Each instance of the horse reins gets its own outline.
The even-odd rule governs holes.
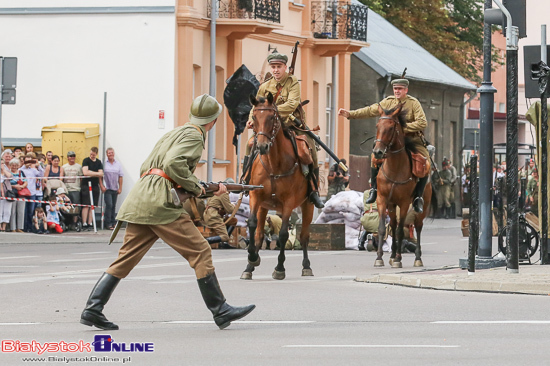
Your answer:
[[[271,136],[266,133],[262,132],[255,132],[254,141],[255,149],[258,150],[257,143],[257,136],[262,135],[266,137],[269,141],[269,149],[273,146],[274,141],[281,128],[282,124],[280,120],[280,116],[276,105],[274,105],[270,108],[254,108],[254,110],[265,111],[273,111],[274,113],[275,122],[271,132]],[[296,161],[293,166],[288,172],[281,174],[276,175],[272,173],[273,169],[267,166],[263,160],[261,154],[259,154],[259,158],[260,162],[266,171],[269,175],[271,180],[272,193],[272,197],[276,196],[275,195],[275,180],[285,177],[293,175],[299,163]]]
[[[405,145],[403,145],[403,147],[398,150],[391,150],[391,146],[393,145],[395,138],[399,135],[399,131],[395,126],[398,122],[393,118],[389,116],[383,116],[378,119],[386,119],[390,120],[394,123],[394,127],[391,138],[389,144],[388,144],[380,139],[376,139],[375,138],[374,143],[379,142],[385,145],[385,148],[383,152],[383,156],[382,159],[384,159],[385,158],[388,151],[393,154],[398,153],[405,149]]]
[[[396,138],[399,134],[399,130],[395,127],[398,122],[392,117],[388,116],[383,116],[378,119],[386,119],[390,120],[394,123],[394,127],[389,145],[380,139],[375,139],[374,142],[380,142],[386,146],[383,153],[383,159],[386,158],[386,154],[388,151],[393,154],[399,153],[405,149],[405,144],[398,150],[391,150],[391,146],[392,146]],[[388,181],[392,183],[392,185],[389,196],[388,195],[388,200],[391,199],[395,185],[403,185],[413,180],[413,174],[407,179],[403,181],[396,181],[388,177],[384,170],[384,166],[382,163],[381,169],[384,176]]]

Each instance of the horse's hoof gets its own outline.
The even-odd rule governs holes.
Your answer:
[[[285,271],[280,271],[274,270],[273,275],[272,273],[272,278],[277,280],[281,280],[285,279]]]
[[[394,262],[394,258],[390,258],[389,260],[389,264],[392,265]]]
[[[245,272],[247,271],[243,272],[240,278],[240,279],[245,280],[251,280],[252,278],[252,273],[250,272]]]
[[[402,268],[402,262],[394,261],[391,266],[393,268]]]
[[[312,270],[313,269],[302,269],[302,276],[314,276]]]
[[[384,261],[382,259],[379,259],[375,260],[374,268],[375,267],[383,267],[384,265]]]
[[[423,263],[422,260],[415,260],[414,265],[414,267],[423,267]]]
[[[251,265],[255,267],[259,266],[261,262],[261,258],[262,257],[258,256],[257,260],[252,262],[253,261],[248,260],[248,263]]]

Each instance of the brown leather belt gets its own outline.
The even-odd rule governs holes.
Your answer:
[[[171,182],[174,186],[178,186],[178,184],[168,176],[165,172],[160,169],[156,168],[150,168],[148,171],[143,174],[142,174],[140,178],[143,178],[144,176],[151,175],[157,175],[162,177],[166,179]]]

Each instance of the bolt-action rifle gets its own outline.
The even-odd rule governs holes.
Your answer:
[[[248,192],[253,190],[265,188],[261,185],[249,185],[230,183],[221,182],[217,183],[213,182],[208,183],[206,182],[199,182],[204,188],[206,193],[203,195],[201,195],[197,198],[205,198],[212,197],[219,189],[219,185],[220,183],[226,186],[228,192],[238,193],[243,192]],[[192,193],[185,191],[182,187],[177,187],[171,189],[172,198],[174,205],[179,206],[188,199],[196,196]]]

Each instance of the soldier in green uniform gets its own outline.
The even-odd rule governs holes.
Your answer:
[[[287,73],[287,64],[288,58],[285,54],[273,53],[266,58],[270,65],[272,77],[261,84],[256,97],[266,97],[270,92],[276,99],[274,103],[277,107],[281,120],[285,126],[295,126],[290,120],[289,116],[295,112],[301,103],[301,91],[299,82],[296,76]],[[313,163],[313,167],[308,176],[312,183],[312,191],[309,196],[310,201],[318,208],[324,208],[324,205],[320,198],[318,193],[319,173],[316,145],[314,140],[304,132],[299,130],[295,130],[296,135],[306,135]],[[253,162],[248,162],[251,150],[249,141],[246,150],[245,164],[243,170],[247,170],[248,166]],[[253,108],[250,113],[247,125],[249,129],[253,129]],[[305,116],[300,116],[303,120],[305,124]]]
[[[207,240],[210,244],[217,243],[221,243],[220,247],[224,249],[233,248],[229,244],[229,237],[226,225],[224,221],[224,215],[232,213],[235,207],[230,201],[228,192],[221,195],[208,198],[205,211],[204,212],[204,224],[213,231],[214,236],[207,238]],[[227,183],[235,183],[230,177],[224,181]]]
[[[407,137],[411,139],[417,151],[429,161],[429,155],[424,143],[423,135],[423,131],[427,125],[426,116],[419,101],[415,98],[407,94],[409,83],[408,79],[397,79],[392,81],[394,95],[386,98],[379,103],[376,103],[361,109],[350,111],[340,108],[338,114],[349,119],[356,119],[376,117],[380,116],[378,105],[387,110],[391,109],[400,103],[404,103],[403,110],[407,112],[406,117],[407,125],[404,130]],[[418,180],[414,193],[413,207],[416,212],[422,213],[424,204],[423,197],[424,189],[429,178],[429,175]],[[373,163],[371,165],[371,184],[372,188],[366,203],[371,203],[375,202],[377,195],[377,176],[380,167]]]
[[[83,324],[106,330],[116,330],[119,326],[107,320],[102,312],[112,293],[121,279],[126,277],[159,238],[169,245],[187,260],[195,271],[200,291],[208,309],[212,312],[216,324],[222,329],[230,325],[231,321],[244,317],[254,309],[256,305],[250,305],[243,307],[232,307],[227,303],[218,283],[214,269],[210,246],[200,233],[182,207],[174,205],[171,198],[170,190],[175,184],[197,196],[204,194],[205,190],[197,177],[193,174],[204,150],[206,133],[213,128],[223,107],[211,96],[205,94],[193,100],[190,113],[190,122],[167,133],[158,141],[153,150],[142,165],[140,171],[141,177],[132,189],[119,211],[117,220],[128,222],[123,244],[119,251],[119,255],[97,282],[90,295],[80,321]],[[221,183],[217,195],[225,194],[228,190]]]
[[[530,179],[527,185],[527,202],[530,207],[530,211],[538,217],[538,189],[539,183],[538,170],[534,167],[531,174],[532,179]]]
[[[442,165],[442,169],[439,173],[441,180],[443,184],[438,187],[440,191],[440,200],[438,200],[438,210],[444,210],[444,218],[446,219],[450,218],[451,214],[451,201],[450,203],[452,184],[452,173],[449,167],[448,160],[443,160]]]
[[[338,194],[340,192],[345,190],[349,182],[349,173],[343,170],[337,162],[329,169],[329,174],[327,178],[328,182],[327,201],[334,195]],[[347,163],[346,159],[341,159],[341,161],[345,166]]]

